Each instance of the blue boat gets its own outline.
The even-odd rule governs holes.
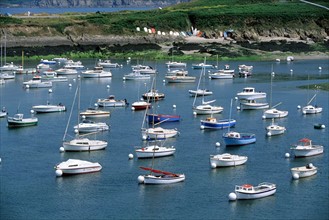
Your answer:
[[[212,117],[209,117],[204,120],[200,120],[200,128],[203,129],[222,129],[232,127],[234,127],[236,123],[236,120],[232,119],[228,119],[218,120],[216,118]]]
[[[226,145],[226,146],[233,145],[245,145],[250,144],[256,142],[256,138],[255,134],[247,133],[242,133],[231,131],[232,132],[228,132],[224,134],[223,133],[223,138]]]
[[[180,115],[161,114],[147,114],[148,120],[149,123],[152,124],[167,122],[176,122],[180,121],[181,118]]]

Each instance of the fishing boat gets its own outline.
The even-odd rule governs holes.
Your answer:
[[[96,122],[89,120],[83,120],[82,122],[75,126],[74,125],[74,129],[81,133],[89,133],[103,131],[109,130],[110,126],[103,122]]]
[[[81,76],[84,78],[101,78],[112,77],[112,72],[108,70],[106,71],[105,71],[102,66],[95,66],[92,70],[88,70],[84,71],[81,72]]]
[[[98,162],[91,162],[82,160],[74,159],[67,159],[69,160],[60,163],[55,166],[56,174],[57,176],[68,175],[84,174],[89,173],[101,171],[102,167]]]
[[[66,107],[64,105],[60,103],[57,105],[52,105],[48,103],[45,105],[38,105],[32,106],[32,109],[37,113],[46,113],[57,112],[61,112],[66,111]]]
[[[34,117],[28,118],[24,118],[24,115],[20,113],[19,113],[17,114],[16,114],[12,117],[7,117],[8,128],[9,127],[18,127],[33,126],[38,124],[38,118]]]
[[[291,173],[293,178],[296,179],[312,176],[316,174],[318,169],[311,163],[308,164],[304,166],[299,167],[295,167],[291,168]]]
[[[100,99],[97,100],[97,105],[101,107],[125,107],[129,105],[129,104],[126,99],[120,100],[116,100],[114,95],[110,95],[108,98]]]
[[[147,167],[139,167],[142,169],[148,171],[150,171],[150,174],[142,175],[138,177],[138,179],[139,183],[146,184],[156,184],[154,185],[161,184],[171,184],[175,183],[182,182],[185,180],[185,175],[183,174],[178,174],[174,173],[155,169]]]
[[[27,88],[48,88],[52,87],[52,82],[50,81],[43,81],[41,80],[41,76],[35,75],[37,76],[34,76],[31,80],[23,82],[24,87]]]
[[[200,120],[200,128],[203,129],[222,129],[230,127],[234,127],[236,123],[236,120],[232,119],[226,119],[218,120],[214,117],[207,117],[206,119],[202,120]]]
[[[238,92],[237,95],[238,99],[248,100],[252,100],[257,99],[266,98],[266,93],[264,92],[257,92],[254,87],[247,87],[243,88],[242,92]]]
[[[233,155],[232,155],[228,153],[223,153],[225,154],[210,155],[210,164],[212,168],[221,167],[225,167],[242,165],[246,163],[248,159],[248,157],[247,156]]]
[[[68,134],[67,134],[70,121],[73,111],[73,107],[76,99],[78,96],[78,111],[80,111],[80,84],[78,84],[75,94],[68,122],[66,126],[65,132],[63,138],[63,145],[60,149],[60,151],[89,151],[102,150],[106,148],[108,144],[106,141],[100,140],[93,140],[88,138],[81,135],[80,136],[79,130],[77,130],[75,138],[71,139],[68,139]],[[78,112],[78,125],[80,120],[80,115]]]
[[[254,186],[249,184],[245,184],[240,186],[236,185],[235,187],[235,191],[234,192],[236,196],[236,199],[257,199],[266,197],[275,194],[276,190],[276,184],[265,182],[264,182]]]
[[[307,138],[302,138],[304,139],[300,139],[298,143],[292,147],[291,148],[291,149],[294,153],[295,157],[306,157],[311,156],[318,155],[323,153],[323,146],[321,145],[316,145],[312,144],[312,140],[311,140]]]
[[[121,65],[117,63],[112,63],[110,59],[109,61],[108,59],[106,60],[99,60],[97,64],[97,65],[101,66],[105,68],[116,68],[121,67]]]
[[[139,159],[144,158],[152,158],[161,157],[170,156],[174,154],[176,150],[174,146],[164,146],[165,141],[164,143],[163,141],[161,145],[159,145],[156,143],[159,141],[156,141],[155,144],[150,144],[150,142],[147,143],[149,144],[145,147],[140,147],[135,149],[135,152],[136,154]]]
[[[88,108],[86,111],[80,112],[80,116],[86,118],[93,118],[104,117],[108,117],[110,116],[110,112],[92,108]]]
[[[166,114],[147,113],[147,119],[150,124],[153,124],[167,122],[176,122],[180,121],[181,117],[180,115]]]
[[[266,135],[269,136],[278,135],[283,134],[286,130],[287,129],[283,126],[280,126],[274,123],[274,119],[272,119],[272,124],[266,127],[266,131],[267,131]]]

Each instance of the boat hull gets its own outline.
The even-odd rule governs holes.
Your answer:
[[[253,199],[257,199],[267,197],[272,195],[275,194],[276,190],[276,188],[272,188],[262,192],[248,193],[240,192],[236,191],[237,199],[244,200]]]
[[[152,147],[148,147],[137,149],[135,151],[138,158],[146,158],[161,157],[170,156],[174,154],[176,150],[174,147],[156,147],[150,146]]]
[[[36,118],[28,118],[20,120],[19,121],[14,119],[15,118],[9,117],[7,118],[8,126],[9,127],[19,127],[34,126],[38,124],[38,119]]]
[[[179,132],[175,129],[165,129],[158,127],[157,128],[153,128],[143,129],[142,132],[142,139],[145,140],[152,140],[163,139],[175,137],[178,133]]]
[[[323,146],[318,146],[311,149],[307,148],[294,148],[292,149],[294,153],[295,157],[306,157],[318,155],[323,153]]]
[[[202,125],[200,125],[202,129],[222,129],[226,128],[233,127],[236,125],[236,120],[221,120],[214,122],[210,122],[206,120],[201,120],[200,123]]]
[[[63,146],[65,151],[89,151],[102,150],[106,148],[107,146],[107,142],[98,140],[80,139],[75,139],[67,142],[63,142]]]
[[[240,133],[240,137],[237,137],[231,136],[228,134],[224,134],[223,137],[224,141],[226,146],[233,146],[244,145],[251,144],[256,142],[256,136],[254,134],[250,134]]]
[[[288,115],[288,111],[282,111],[274,109],[268,109],[270,110],[266,110],[263,115],[263,118],[267,119],[278,118],[282,118],[287,116]]]
[[[174,115],[158,114],[147,114],[148,120],[149,123],[154,124],[161,122],[176,122],[180,121],[180,116],[178,115]]]
[[[227,154],[223,154],[221,155],[211,155],[210,158],[210,164],[211,166],[216,165],[216,167],[225,167],[242,165],[246,163],[248,159],[249,158],[245,156],[233,155]]]
[[[144,178],[144,184],[151,184],[155,185],[160,184],[171,184],[181,182],[185,180],[185,176],[184,174],[180,174],[176,177],[177,176],[158,175],[160,176],[154,175],[145,175]]]
[[[32,108],[35,112],[40,113],[44,113],[61,112],[66,111],[66,110],[65,106],[57,105],[59,106],[53,105],[40,105],[38,106],[33,106]]]
[[[291,168],[291,173],[293,177],[297,174],[299,178],[302,178],[312,176],[316,174],[317,172],[317,167],[312,166],[312,167],[303,166],[301,167],[297,167]]]

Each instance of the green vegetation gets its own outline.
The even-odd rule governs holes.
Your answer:
[[[329,91],[329,83],[321,83],[319,84],[315,84],[307,85],[299,86],[298,88],[304,89],[319,90]]]

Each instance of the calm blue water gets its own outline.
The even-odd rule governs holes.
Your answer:
[[[72,12],[77,13],[83,13],[102,12],[114,12],[128,10],[141,10],[139,11],[145,10],[149,10],[154,9],[153,7],[125,8],[103,8],[105,7],[99,8],[82,8],[78,7],[68,8],[40,8],[36,7],[30,8],[6,8],[0,7],[0,13],[2,14],[9,13],[13,15],[18,14],[23,14],[28,12],[36,14],[42,13],[53,14],[60,14]]]
[[[300,89],[296,86],[328,81],[329,77],[328,60],[296,60],[293,64],[268,62],[244,62],[254,66],[254,75],[250,78],[236,78],[232,80],[211,80],[207,78],[203,84],[215,93],[208,99],[217,99],[216,103],[224,107],[223,113],[215,116],[223,119],[229,117],[231,98],[235,97],[237,92],[248,86],[270,93],[270,71],[276,73],[273,83],[273,104],[283,102],[278,108],[289,111],[288,117],[276,121],[287,128],[287,132],[280,136],[266,137],[265,127],[270,124],[271,120],[262,120],[262,110],[244,111],[236,110],[237,102],[233,104],[232,117],[238,121],[234,130],[255,133],[258,139],[255,144],[239,147],[225,147],[221,136],[224,130],[210,131],[203,131],[199,128],[200,120],[207,116],[193,116],[192,109],[193,98],[189,97],[188,90],[196,88],[197,84],[163,84],[164,75],[167,70],[163,61],[159,62],[143,62],[159,69],[157,80],[157,89],[166,94],[166,100],[158,102],[158,112],[181,114],[182,122],[162,125],[169,128],[177,128],[180,132],[180,136],[168,140],[167,144],[176,146],[175,156],[155,159],[154,168],[186,174],[186,182],[165,186],[146,186],[138,184],[137,177],[145,172],[138,166],[151,166],[151,160],[128,160],[128,155],[133,152],[135,146],[142,145],[140,130],[144,113],[140,110],[135,112],[128,108],[108,108],[112,113],[111,117],[103,120],[111,125],[111,131],[99,134],[96,138],[108,140],[109,144],[106,150],[94,152],[66,153],[59,152],[78,80],[71,77],[68,82],[54,84],[52,93],[48,93],[48,89],[23,89],[22,82],[30,78],[30,75],[18,75],[15,80],[7,81],[5,85],[0,85],[1,108],[4,105],[12,116],[18,110],[28,116],[33,105],[44,104],[48,101],[55,104],[61,102],[68,107],[68,111],[63,113],[38,114],[39,122],[38,126],[15,129],[8,129],[5,118],[0,119],[1,141],[0,165],[1,199],[0,219],[328,219],[328,162],[329,96],[328,92],[318,91],[316,102],[324,108],[323,113],[316,115],[303,115],[296,107],[305,105],[315,92]],[[111,94],[120,99],[125,98],[131,103],[138,100],[143,92],[150,88],[151,81],[145,81],[140,83],[131,81],[123,82],[122,76],[130,72],[130,66],[123,60],[113,60],[123,64],[123,68],[113,70],[113,79],[81,79],[81,110],[93,106],[98,98],[104,98]],[[228,202],[228,194],[233,191],[236,184],[257,184],[264,181],[277,183],[277,191],[274,196],[252,201]],[[53,166],[69,158],[74,158],[98,162],[104,167],[99,173],[56,178]],[[314,157],[299,159],[284,157],[291,145],[305,137],[312,139],[314,143],[324,145],[325,153]],[[237,167],[210,169],[209,155],[225,152],[249,156],[247,164]],[[319,168],[318,174],[307,179],[291,180],[290,167],[301,166],[311,162]],[[327,129],[319,130],[313,129],[313,124],[318,122],[324,123]],[[200,70],[191,70],[191,61],[188,65],[190,75],[199,76]],[[307,80],[308,76],[326,76],[325,80]],[[90,68],[95,64],[95,60],[82,60],[84,64]],[[228,62],[235,70],[241,62]],[[37,63],[31,61],[26,63],[27,67],[35,67]],[[68,131],[73,134],[74,121]],[[222,146],[216,147],[215,142],[220,142]],[[72,121],[77,118],[76,110]],[[301,75],[305,80],[297,80]],[[323,69],[319,73],[319,65]],[[173,109],[174,103],[178,108]]]

